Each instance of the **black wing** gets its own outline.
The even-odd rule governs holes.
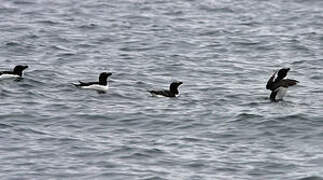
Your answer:
[[[298,82],[299,84],[299,81],[290,79],[284,79],[278,82],[279,86],[286,87],[293,86],[297,84]]]
[[[273,83],[271,87],[272,88],[271,90],[273,91],[280,87],[283,87],[288,88],[288,87],[296,85],[298,83],[300,83],[296,80],[286,79],[284,79],[278,82]]]
[[[0,75],[5,74],[13,74],[13,72],[11,71],[2,71],[1,70]]]
[[[267,82],[266,87],[266,89],[274,90],[276,88],[273,88],[274,84],[274,78],[276,74],[276,71],[270,78]]]

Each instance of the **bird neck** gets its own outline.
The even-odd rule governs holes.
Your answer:
[[[176,86],[170,86],[170,91],[171,93],[178,94],[179,92],[178,91],[178,87]]]
[[[22,76],[22,71],[14,71],[13,73],[17,75]]]
[[[107,84],[107,80],[105,79],[103,80],[99,80],[99,85],[103,85],[106,86]]]
[[[284,77],[278,76],[275,81],[276,82],[278,82],[282,80],[283,78],[284,80]]]

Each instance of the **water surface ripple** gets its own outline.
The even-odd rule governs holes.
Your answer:
[[[193,179],[265,179],[316,180],[323,179],[322,107],[323,103],[322,77],[323,55],[323,0],[276,0],[272,1],[254,0],[181,0],[175,1],[161,0],[88,0],[78,1],[60,0],[54,1],[0,0],[0,70],[6,70],[17,64],[28,64],[30,68],[26,70],[24,77],[21,81],[0,80],[0,173],[2,179]],[[268,99],[269,94],[264,85],[272,71],[281,67],[291,67],[289,77],[301,81],[299,85],[290,89],[285,101],[271,104]],[[104,94],[76,89],[70,84],[79,80],[94,81],[103,70],[112,72],[109,92]],[[180,88],[181,96],[175,99],[149,97],[147,89],[166,88],[172,80],[181,80],[185,84]]]

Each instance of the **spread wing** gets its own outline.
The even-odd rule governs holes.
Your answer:
[[[299,84],[299,81],[290,79],[284,79],[282,80],[277,83],[279,87],[280,86],[288,88],[289,86],[293,86],[297,84],[298,82]]]
[[[272,82],[268,81],[266,88],[271,90],[273,91],[280,87],[283,87],[288,88],[289,86],[293,86],[297,84],[298,83],[300,83],[296,80],[288,79],[284,79],[282,80],[278,81],[280,82]]]
[[[273,85],[274,87],[274,78],[277,72],[275,72],[270,78],[267,82],[266,87],[266,89],[274,90]]]

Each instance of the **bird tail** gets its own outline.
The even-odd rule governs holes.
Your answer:
[[[78,83],[70,83],[73,85],[77,87],[80,87],[81,85],[81,83],[77,84]]]

